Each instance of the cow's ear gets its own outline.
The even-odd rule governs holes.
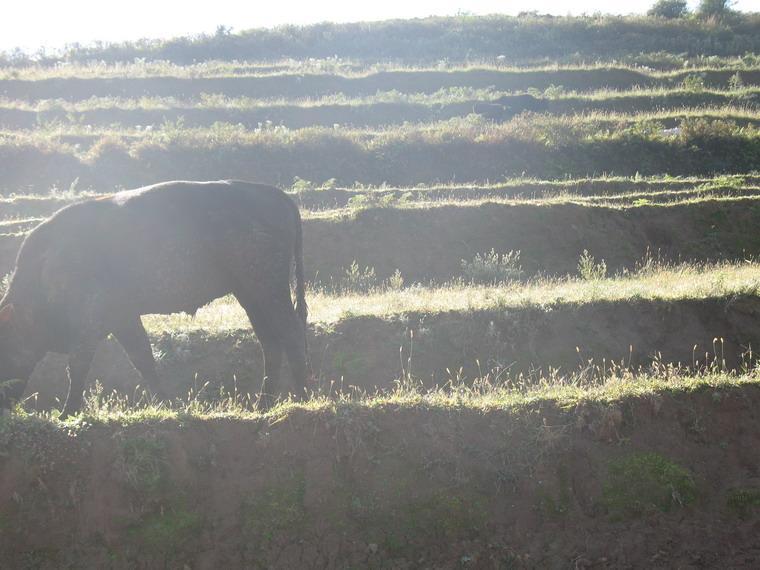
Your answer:
[[[11,323],[14,321],[15,313],[15,309],[14,304],[10,303],[0,308],[0,325],[6,325]]]

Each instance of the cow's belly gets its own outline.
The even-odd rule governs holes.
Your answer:
[[[227,276],[205,260],[196,258],[195,264],[190,259],[183,263],[174,262],[169,264],[151,264],[145,267],[141,277],[132,290],[137,292],[137,303],[140,314],[147,314],[151,313],[162,314],[181,312],[193,313],[200,307],[231,292],[232,287]]]

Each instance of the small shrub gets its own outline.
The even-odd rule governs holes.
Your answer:
[[[558,98],[565,94],[565,90],[562,85],[558,85],[550,84],[550,87],[545,88],[543,94],[545,98],[554,99]]]
[[[318,190],[328,190],[335,189],[337,186],[337,179],[335,178],[330,178],[322,183],[317,189]]]
[[[517,280],[521,279],[523,272],[520,263],[520,250],[499,254],[492,248],[489,253],[483,255],[479,253],[470,261],[462,259],[461,264],[464,275],[471,283],[488,284],[494,284]]]
[[[728,82],[730,90],[738,90],[744,87],[744,82],[739,72],[737,72],[730,77]]]
[[[606,262],[602,259],[598,264],[593,256],[585,248],[583,252],[579,257],[578,270],[580,277],[584,280],[591,281],[604,279],[607,274],[607,269]]]
[[[393,275],[387,280],[386,285],[387,289],[397,291],[402,289],[404,285],[404,279],[399,269],[396,269]]]
[[[349,268],[344,271],[344,274],[339,283],[339,292],[369,292],[377,288],[378,282],[374,267],[367,266],[362,269],[358,264],[356,260],[353,260]]]
[[[371,192],[366,194],[361,194],[351,197],[348,202],[349,207],[358,209],[371,208],[385,208],[393,206],[398,200],[395,194],[391,193],[386,193],[384,194]]]
[[[293,180],[291,187],[291,191],[297,192],[309,190],[314,187],[314,183],[296,176]]]
[[[705,87],[705,80],[703,75],[699,74],[688,74],[682,81],[682,88],[687,91],[696,93],[704,91]]]

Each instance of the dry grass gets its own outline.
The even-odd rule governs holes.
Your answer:
[[[741,58],[719,59],[708,64],[698,62],[684,71],[657,71],[638,66],[630,66],[604,61],[582,64],[564,64],[554,63],[520,66],[497,65],[492,62],[468,62],[430,66],[409,65],[397,62],[377,62],[365,63],[342,59],[310,59],[301,60],[290,59],[277,62],[249,62],[209,61],[186,65],[182,65],[162,60],[108,63],[101,61],[93,61],[85,63],[60,63],[52,66],[34,65],[0,68],[0,80],[33,80],[79,78],[121,78],[136,79],[150,77],[202,78],[249,77],[265,77],[291,75],[336,75],[349,78],[365,77],[376,73],[389,72],[414,73],[419,74],[444,72],[452,74],[476,71],[488,71],[507,74],[543,74],[598,71],[613,73],[630,72],[649,78],[664,80],[680,77],[686,73],[700,73],[725,69],[745,71],[752,71],[756,68]]]
[[[491,286],[457,283],[436,287],[416,285],[398,290],[387,289],[366,293],[335,295],[313,290],[306,296],[310,309],[310,322],[325,327],[347,318],[372,317],[385,319],[396,318],[406,313],[435,313],[517,309],[529,307],[550,308],[559,305],[575,305],[603,302],[649,300],[676,301],[686,299],[701,299],[742,295],[757,295],[760,290],[760,262],[749,261],[741,264],[720,263],[716,264],[665,266],[647,262],[636,273],[590,281],[572,277],[557,279],[537,279],[524,283],[515,282]],[[226,297],[200,309],[195,316],[184,314],[143,316],[145,327],[152,334],[187,331],[225,332],[251,328],[246,315],[234,298]]]

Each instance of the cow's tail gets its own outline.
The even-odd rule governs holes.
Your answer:
[[[305,285],[303,263],[303,248],[302,227],[301,218],[298,206],[293,202],[295,212],[296,230],[296,237],[294,250],[295,270],[295,279],[296,283],[295,292],[296,294],[295,311],[305,326],[306,325],[308,316],[308,309],[305,297]]]

